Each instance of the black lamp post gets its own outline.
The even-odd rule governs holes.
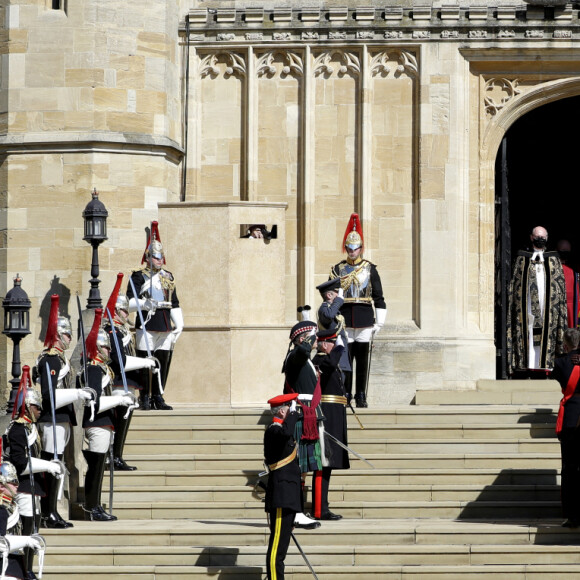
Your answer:
[[[98,247],[103,241],[107,240],[106,223],[108,213],[104,205],[98,198],[98,194],[95,187],[92,193],[92,199],[85,208],[82,215],[84,219],[84,240],[91,244],[93,251],[92,255],[90,289],[87,304],[88,309],[102,308],[102,303],[99,288],[98,288],[100,281],[98,278],[99,273],[98,252]]]
[[[14,287],[7,293],[5,298],[2,303],[4,310],[4,328],[3,333],[9,337],[13,342],[13,347],[12,366],[11,373],[13,378],[9,381],[11,385],[11,391],[8,403],[8,412],[11,412],[13,408],[20,381],[21,367],[19,343],[26,335],[30,334],[29,312],[31,307],[31,303],[26,293],[21,287],[21,279],[18,273],[14,281]]]

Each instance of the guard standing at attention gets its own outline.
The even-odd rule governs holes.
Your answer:
[[[109,333],[111,345],[111,357],[110,366],[114,374],[112,395],[125,395],[122,372],[125,372],[125,382],[130,393],[135,396],[137,392],[141,392],[142,386],[131,377],[137,375],[141,378],[142,374],[132,372],[142,369],[155,370],[155,361],[151,358],[144,358],[135,356],[133,336],[128,324],[129,308],[127,296],[119,293],[123,277],[123,273],[118,273],[115,286],[107,304],[106,309],[110,314],[113,324],[112,328],[108,315],[104,327],[105,332]],[[127,435],[133,414],[132,407],[127,414],[125,407],[117,407],[112,411],[115,435],[113,444],[114,464],[114,469],[121,471],[133,471],[138,469],[134,466],[128,465],[123,458],[123,451]],[[115,343],[119,346],[119,353],[116,348]]]
[[[345,320],[350,361],[353,371],[345,375],[346,396],[350,399],[352,392],[353,372],[356,376],[355,389],[355,402],[357,407],[368,407],[367,399],[368,379],[370,371],[371,344],[374,336],[382,327],[386,321],[387,308],[383,295],[381,280],[375,265],[362,257],[364,242],[362,228],[358,214],[353,213],[346,229],[343,241],[343,249],[347,254],[347,259],[340,262],[331,269],[330,278],[340,277],[344,295],[344,303],[340,310]]]
[[[130,309],[134,312],[140,309],[145,323],[144,329],[138,316],[136,320],[136,355],[146,358],[149,352],[159,360],[162,389],[166,387],[174,346],[182,332],[184,324],[183,315],[177,295],[175,280],[173,274],[164,268],[166,262],[162,244],[159,237],[158,222],[153,221],[151,225],[151,234],[141,261],[142,265],[140,269],[133,271],[127,291]],[[146,409],[169,410],[173,409],[165,402],[156,377],[148,385],[147,391],[142,393],[141,408]],[[145,379],[149,382],[150,372],[143,372]]]

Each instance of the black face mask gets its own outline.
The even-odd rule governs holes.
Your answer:
[[[536,237],[532,239],[535,248],[541,249],[545,248],[547,245],[547,238],[540,237]]]

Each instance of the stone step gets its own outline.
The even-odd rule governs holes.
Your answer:
[[[294,530],[302,546],[345,546],[349,549],[359,549],[363,546],[370,547],[425,545],[443,546],[442,551],[449,546],[534,546],[540,545],[561,547],[580,543],[580,531],[561,527],[559,518],[535,519],[531,517],[506,520],[461,521],[435,516],[427,520],[414,517],[385,519],[346,518],[337,522],[324,522],[318,530]],[[76,521],[74,527],[66,530],[42,529],[49,548],[76,548],[80,546],[122,548],[156,550],[163,550],[168,547],[191,547],[208,548],[267,546],[269,533],[264,512],[253,518],[237,518],[233,516],[227,519],[211,518],[190,519],[185,516],[177,519],[139,520],[121,519],[115,522],[94,522]]]
[[[483,519],[544,518],[557,518],[561,515],[560,500],[546,501],[535,500],[527,501],[452,501],[375,501],[371,502],[367,501],[332,501],[331,509],[349,519],[379,519],[417,518]],[[146,520],[186,518],[255,518],[260,516],[264,508],[262,503],[248,496],[247,501],[213,501],[210,505],[207,500],[191,501],[185,499],[180,502],[174,501],[120,501],[114,503],[114,513],[122,520],[135,519]],[[108,510],[108,496],[102,495],[103,506]]]
[[[562,395],[559,382],[550,380],[509,380],[503,381],[479,380],[476,389],[468,390],[449,390],[417,389],[415,397],[415,406],[427,405],[542,405],[557,406]]]
[[[374,439],[349,441],[349,446],[365,457],[370,454],[435,454],[458,453],[484,454],[531,453],[555,453],[559,451],[559,443],[557,439],[510,439],[504,440],[500,438],[490,439],[393,439]],[[148,441],[146,447],[135,441],[127,441],[125,448],[127,455],[134,455],[145,451],[157,455],[179,455],[183,456],[194,455],[198,458],[202,455],[239,455],[243,453],[258,454],[262,452],[263,444],[257,441],[231,440],[208,440],[192,442],[184,442],[180,440]]]
[[[495,469],[531,468],[539,465],[548,469],[560,469],[560,454],[555,443],[551,452],[513,453],[473,453],[469,448],[467,453],[404,453],[388,455],[384,454],[368,454],[364,456],[377,468],[411,468],[421,464],[424,469],[441,468],[482,468],[491,467]],[[180,470],[190,472],[199,470],[217,472],[223,470],[238,469],[242,472],[254,473],[262,470],[263,457],[260,453],[167,455],[125,453],[124,457],[128,463],[136,466],[139,470],[150,471]],[[353,468],[373,469],[358,459],[351,457],[351,464]]]
[[[559,484],[559,475],[556,469],[442,469],[433,468],[427,471],[423,469],[359,469],[352,467],[347,470],[334,470],[332,474],[332,487],[339,485],[366,485],[379,484],[392,485],[443,484],[516,485],[552,485]],[[227,486],[253,486],[257,480],[261,469],[253,470],[221,470],[219,474],[214,471],[153,471],[115,472],[115,485],[120,489],[126,485],[141,486],[173,486],[177,485],[186,486],[220,485]]]
[[[469,406],[457,404],[442,405],[438,403],[376,409],[369,408],[355,410],[365,428],[375,425],[412,424],[448,424],[463,423],[467,424],[488,423],[529,423],[544,422],[555,423],[559,397],[552,404],[539,407],[525,402],[520,405],[501,405]],[[131,429],[142,426],[155,431],[168,427],[180,425],[187,427],[204,425],[217,426],[222,425],[253,426],[260,425],[265,426],[271,422],[270,412],[260,408],[238,409],[215,409],[201,410],[197,407],[179,407],[172,411],[134,411]],[[360,429],[359,425],[351,411],[347,409],[349,428]],[[441,391],[420,391],[424,393]],[[449,391],[455,393],[465,391]]]
[[[428,502],[451,501],[559,501],[561,489],[556,485],[454,485],[447,484],[433,485],[424,484],[406,485],[365,485],[361,484],[347,485],[336,482],[333,477],[329,498],[331,502],[360,502],[373,503],[377,502],[414,501]],[[179,504],[186,502],[246,502],[252,498],[253,486],[226,486],[222,485],[198,486],[157,486],[121,485],[117,484],[114,491],[115,505],[126,502],[173,502]],[[108,491],[102,497],[108,496]]]
[[[580,573],[580,565],[543,565],[524,564],[503,566],[474,565],[449,567],[445,566],[390,566],[386,565],[349,567],[341,566],[322,566],[314,569],[320,580],[378,578],[385,580],[415,579],[420,580],[445,580],[449,578],[463,580],[572,580],[577,578]],[[265,567],[224,566],[219,568],[195,566],[172,567],[154,566],[132,566],[120,567],[48,568],[43,577],[49,579],[84,580],[88,577],[94,580],[125,580],[129,578],[138,578],[144,580],[203,578],[214,578],[219,572],[219,577],[231,580],[263,580],[265,572]],[[288,580],[312,580],[313,574],[304,564],[303,566],[286,566],[285,574]]]
[[[554,424],[546,423],[515,424],[511,425],[499,424],[460,424],[446,425],[424,423],[420,425],[411,424],[389,425],[371,425],[362,430],[351,426],[348,435],[350,442],[361,442],[379,439],[399,439],[412,440],[425,438],[436,439],[503,439],[507,440],[533,438],[556,438]],[[154,431],[148,426],[136,426],[131,428],[127,437],[127,445],[142,443],[160,444],[179,440],[183,443],[196,442],[202,443],[215,440],[241,442],[263,445],[264,425],[250,426],[224,425],[220,426],[189,426],[173,425]]]
[[[424,545],[413,545],[371,546],[309,546],[307,557],[313,566],[376,566],[380,565],[397,566],[411,565],[438,566],[550,564],[554,565],[571,564],[580,564],[580,552],[576,546],[538,545]],[[151,546],[145,551],[138,547],[127,546],[117,547],[84,546],[80,547],[54,547],[50,549],[51,566],[131,566],[137,561],[144,566],[187,566],[224,567],[233,565],[250,567],[257,566],[265,559],[266,546],[213,547],[183,546]],[[299,566],[303,564],[302,557],[295,546],[291,543],[286,560],[287,566]]]

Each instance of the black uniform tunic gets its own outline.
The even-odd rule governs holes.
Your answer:
[[[23,475],[23,472],[29,467],[28,450],[28,436],[33,426],[29,423],[24,423],[25,418],[17,421],[12,422],[8,429],[7,434],[9,449],[9,461],[15,466],[18,476],[19,482],[18,493],[25,493],[30,494],[32,490],[30,474]],[[44,472],[34,473],[34,491],[36,496],[45,497],[45,491]],[[30,447],[31,458],[40,458],[41,452],[41,447],[38,438]]]
[[[266,493],[265,511],[269,512],[276,508],[285,508],[297,512],[302,512],[301,474],[297,458],[287,465],[270,472]],[[266,429],[264,437],[264,453],[266,465],[272,465],[289,456],[295,448],[294,430],[299,417],[298,412],[289,413],[285,421],[281,424],[274,422]]]
[[[37,371],[40,378],[41,391],[43,410],[38,422],[47,422],[52,423],[52,412],[51,397],[49,388],[56,389],[60,372],[67,363],[64,353],[55,348],[51,348],[43,353],[39,358],[37,364]],[[72,403],[55,410],[56,423],[69,423],[73,426],[77,426],[76,414]],[[63,379],[63,384],[61,388],[74,388],[74,383],[72,380],[71,369]],[[47,370],[47,363],[50,370],[50,377]]]
[[[302,511],[301,474],[296,456],[292,461],[277,469],[272,468],[269,474],[266,496],[265,509],[269,514],[270,537],[266,559],[267,575],[268,580],[282,580],[284,576],[284,562],[287,552],[296,513]],[[266,464],[270,466],[287,458],[295,451],[296,447],[294,432],[299,415],[295,412],[288,414],[284,422],[280,423],[275,420],[265,431],[264,440],[264,455]]]
[[[360,297],[350,297],[350,288],[345,288],[344,303],[341,308],[341,312],[345,319],[345,325],[349,328],[360,328],[373,327],[375,320],[373,308],[386,309],[386,305],[383,294],[381,280],[375,265],[366,260],[362,259],[360,263],[353,266],[349,265],[345,259],[332,268],[330,278],[342,277],[353,269],[370,269],[368,284],[360,292],[368,299],[361,301]]]
[[[88,386],[94,390],[97,395],[94,420],[90,422],[91,412],[90,407],[85,407],[82,426],[83,428],[100,427],[113,427],[113,408],[103,412],[99,412],[100,400],[101,396],[107,396],[111,394],[109,386],[106,393],[103,389],[103,380],[105,373],[112,372],[103,362],[91,361],[87,366]]]
[[[172,327],[170,313],[170,309],[164,309],[158,308],[146,324],[147,331],[154,332],[172,332]],[[142,286],[149,281],[149,276],[150,272],[145,269],[141,269],[132,273],[131,278],[135,287],[136,297],[137,299],[142,297],[141,292]],[[165,301],[171,302],[171,309],[180,307],[179,302],[174,284],[174,279],[172,273],[163,269],[161,275],[166,277],[170,281],[173,288],[170,292],[164,290],[164,297]],[[133,290],[130,283],[127,289],[127,297],[129,300],[134,297]],[[141,322],[138,316],[134,325],[137,329],[141,328]],[[147,312],[143,312],[144,319],[147,316]],[[159,272],[154,272],[154,276]]]
[[[121,355],[121,361],[125,369],[126,363],[127,355],[135,356],[134,353],[127,352],[128,348],[124,345],[123,340],[126,335],[120,327],[115,323],[113,332],[109,323],[103,329],[110,335],[111,349],[111,359],[109,366],[114,374],[113,386],[123,386],[123,382],[121,372],[121,366],[119,360],[119,356],[115,344],[115,340],[113,336],[114,331]],[[138,375],[138,371],[132,372],[130,371],[125,373],[127,386],[136,389],[140,389],[143,387],[134,379]]]
[[[325,397],[345,397],[343,374],[339,366],[341,358],[345,349],[343,346],[335,346],[329,354],[319,353],[313,358],[313,363],[320,373],[322,400],[320,404],[324,418],[324,429],[344,444],[348,446],[347,433],[347,421],[345,404],[336,402],[325,402]],[[325,438],[325,451],[328,462],[327,466],[333,469],[350,469],[348,452],[342,448],[330,439]]]
[[[22,555],[18,554],[9,554],[8,559],[8,565],[6,571],[6,576],[22,579],[25,578],[24,563],[24,559]],[[7,527],[10,514],[8,508],[4,505],[0,505],[0,536],[5,536],[11,532]]]
[[[574,395],[565,403],[564,412],[564,418],[562,430],[558,436],[560,440],[562,465],[561,470],[561,500],[564,517],[580,524],[580,429],[578,425],[580,418],[580,386],[577,386]],[[551,377],[559,382],[564,393],[569,379],[574,368],[573,357],[580,355],[580,350],[574,350],[563,356],[555,359],[554,368]]]

